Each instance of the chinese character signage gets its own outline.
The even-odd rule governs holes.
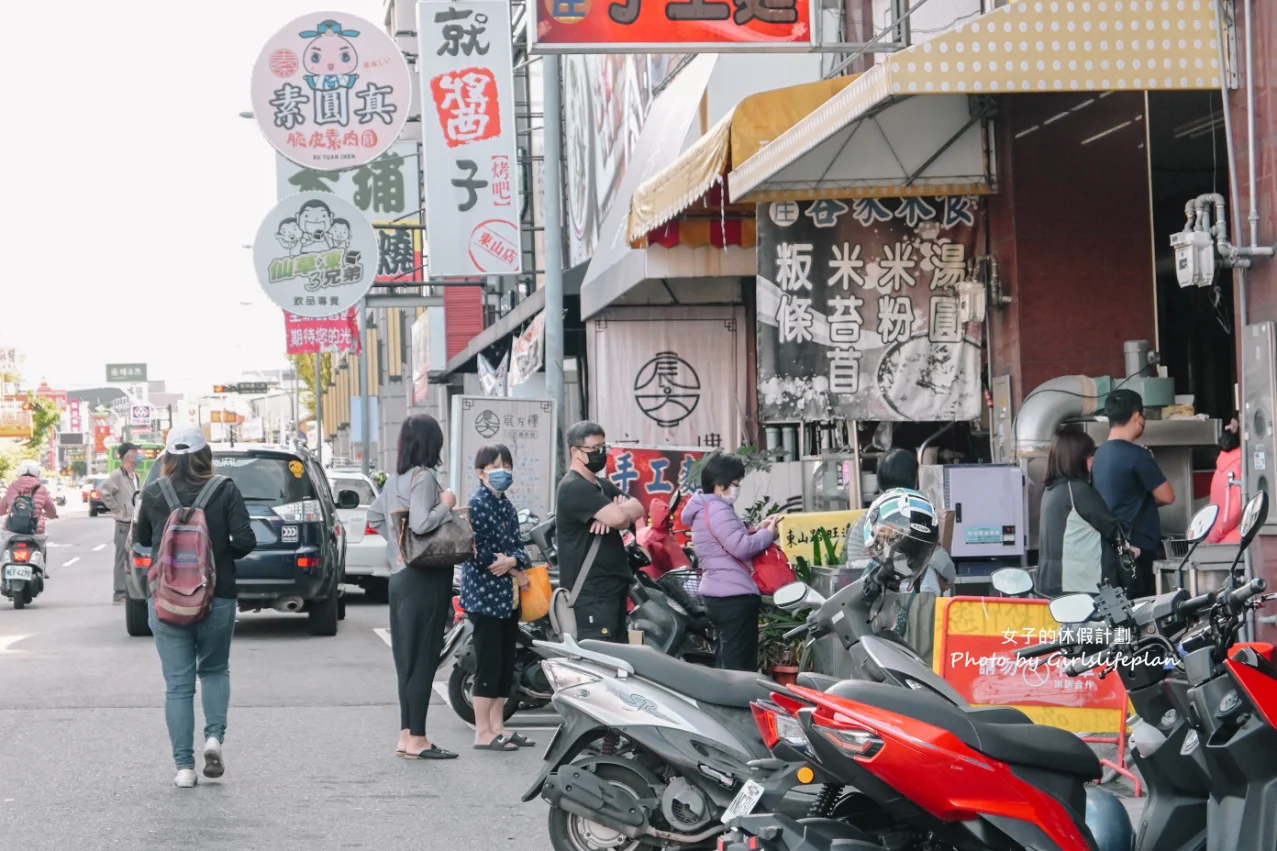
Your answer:
[[[956,284],[966,279],[966,265],[974,250],[978,201],[964,195],[954,197],[777,202],[758,205],[758,388],[760,415],[763,421],[844,418],[895,421],[945,421],[976,418],[981,407],[981,325],[963,322]]]
[[[651,502],[658,498],[671,505],[680,490],[687,494],[698,488],[698,484],[689,487],[688,474],[692,466],[704,453],[698,450],[629,446],[618,446],[610,448],[605,475],[624,493],[640,500],[645,510],[645,517],[651,517]],[[688,528],[681,521],[681,508],[673,514],[673,529],[678,532]]]
[[[429,312],[424,312],[416,319],[411,327],[410,351],[412,374],[412,383],[410,393],[411,404],[415,406],[426,405],[429,391],[430,345],[429,322],[430,316]]]
[[[108,383],[147,383],[147,364],[108,364],[106,367],[107,375],[106,379]]]
[[[627,443],[732,448],[740,445],[747,391],[746,344],[743,308],[698,307],[650,309],[610,309],[587,325],[591,412],[607,427],[610,440]]]
[[[645,53],[747,50],[751,52],[804,50],[816,43],[812,0],[539,0],[530,4],[534,11],[534,32],[532,48],[534,52],[626,52]]]
[[[344,13],[316,13],[297,19],[277,32],[263,49],[253,69],[252,96],[254,116],[271,146],[298,165],[320,169],[351,168],[369,163],[386,151],[397,139],[408,116],[411,92],[410,74],[405,60],[392,38],[372,23]]]
[[[347,353],[360,354],[361,348],[357,325],[356,307],[352,307],[341,313],[333,316],[317,318],[308,318],[284,311],[287,354]]]
[[[522,269],[518,195],[518,169],[508,0],[459,0],[451,2],[433,0],[417,4],[422,102],[422,129],[427,221],[430,244],[428,259],[430,277],[462,277],[519,273]]]
[[[543,521],[553,515],[556,489],[557,448],[555,406],[552,400],[460,396],[453,398],[451,412],[451,458],[458,460],[451,464],[451,487],[457,495],[459,504],[466,503],[481,485],[471,463],[480,447],[496,443],[504,444],[510,449],[514,463],[514,483],[507,494],[517,508],[527,509]]]
[[[261,286],[271,300],[286,311],[302,316],[316,318],[338,314],[356,305],[372,285],[379,261],[377,238],[373,228],[358,208],[331,193],[305,192],[285,198],[267,216],[260,226],[253,248],[254,266]]]
[[[376,226],[379,252],[377,280],[408,283],[422,281],[422,231],[417,227],[388,227],[393,225],[418,225],[420,221],[421,199],[417,146],[411,142],[396,142],[389,150],[376,159],[358,168],[343,170],[301,167],[281,156],[277,158],[277,198],[281,200],[298,192],[329,192],[355,205]]]

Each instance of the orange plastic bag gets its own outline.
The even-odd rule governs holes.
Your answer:
[[[521,607],[521,621],[526,623],[536,621],[547,616],[549,612],[552,588],[547,565],[541,564],[528,569],[524,573],[530,581],[530,586],[525,590],[519,589],[519,599]]]

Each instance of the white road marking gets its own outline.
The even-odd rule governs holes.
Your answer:
[[[92,552],[98,552],[102,550],[106,547],[106,544],[100,544],[93,548]]]
[[[374,628],[374,633],[378,635],[388,647],[392,646],[390,633],[389,629],[383,628]]]
[[[0,636],[0,655],[22,652],[8,649],[14,644],[31,636],[30,634],[10,636]]]
[[[63,563],[61,567],[68,567],[79,561],[81,557],[75,557]]]

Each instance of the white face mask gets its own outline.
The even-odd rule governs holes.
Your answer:
[[[723,501],[730,505],[734,505],[739,496],[740,490],[740,486],[733,486],[726,491],[722,496]]]

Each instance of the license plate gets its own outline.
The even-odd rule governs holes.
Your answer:
[[[736,818],[750,814],[757,805],[763,794],[764,790],[763,786],[749,779],[742,787],[724,813],[721,820],[725,824]]]
[[[286,543],[297,543],[299,540],[299,527],[286,525],[281,528],[281,542]]]
[[[5,567],[5,579],[16,580],[30,580],[32,577],[32,568],[28,566],[10,565]]]

